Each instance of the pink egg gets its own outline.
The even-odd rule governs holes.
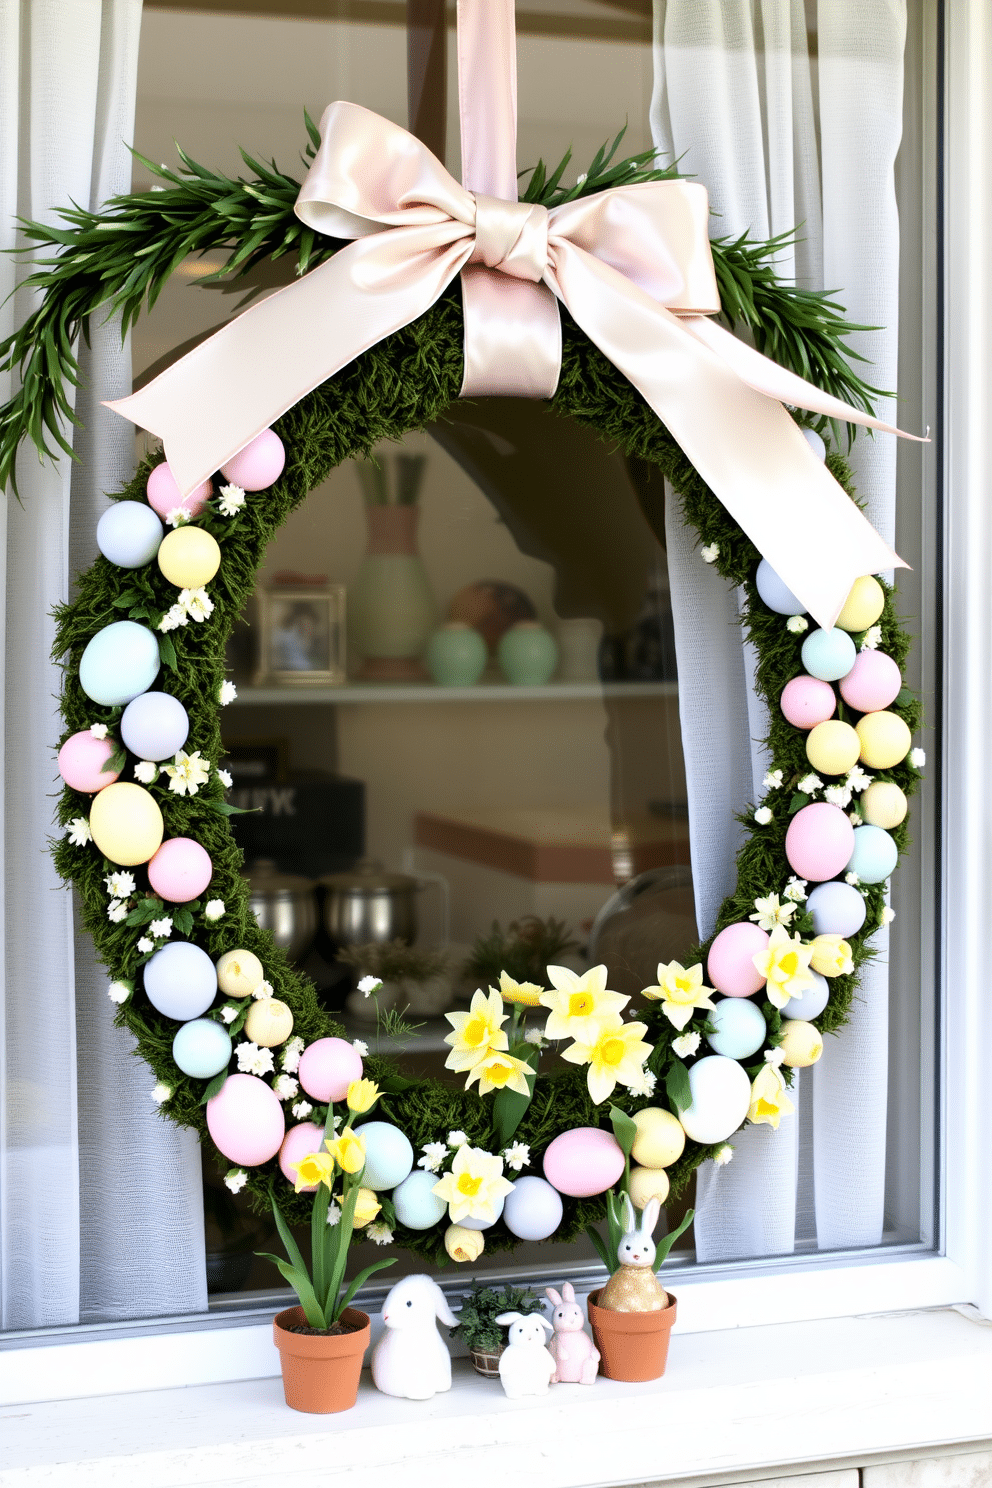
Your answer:
[[[207,1102],[206,1114],[209,1133],[218,1150],[231,1162],[246,1167],[257,1166],[274,1157],[281,1147],[285,1134],[285,1120],[281,1104],[271,1087],[258,1077],[245,1074],[230,1075],[219,1093]]]
[[[334,1037],[321,1039],[307,1047],[301,1056],[298,1075],[300,1084],[307,1094],[321,1102],[345,1100],[349,1085],[362,1077],[363,1066],[361,1057],[351,1044],[342,1039]]]
[[[612,1134],[600,1129],[585,1127],[564,1132],[552,1141],[545,1153],[543,1166],[546,1179],[558,1192],[574,1197],[587,1197],[604,1192],[618,1180],[624,1169],[623,1151]]]
[[[833,689],[829,683],[807,675],[802,675],[791,680],[783,690],[780,700],[781,711],[789,723],[798,728],[808,730],[831,718],[836,708],[836,699]]]
[[[186,497],[182,499],[175,479],[167,462],[162,462],[151,471],[146,486],[146,493],[149,504],[162,518],[166,518],[171,511],[180,506],[192,519],[201,513],[212,493],[211,481],[205,481]]]
[[[323,1129],[311,1121],[292,1126],[287,1133],[279,1151],[279,1165],[286,1179],[295,1186],[298,1174],[289,1164],[302,1160],[305,1156],[322,1150],[324,1138]],[[315,1192],[318,1185],[304,1185],[300,1191],[307,1193]]]
[[[765,978],[757,971],[752,958],[768,947],[769,935],[756,925],[748,922],[740,922],[728,926],[717,935],[709,951],[707,966],[709,984],[725,995],[732,997],[748,997],[760,990],[765,984]]]
[[[213,871],[211,858],[200,844],[191,839],[180,837],[165,840],[148,863],[148,876],[151,887],[162,899],[177,903],[189,902],[199,897],[210,883]]]
[[[827,803],[815,802],[801,809],[792,819],[786,835],[786,856],[795,874],[810,881],[823,882],[831,879],[844,870],[854,851],[854,828],[843,810]]]
[[[230,483],[236,484],[246,491],[258,491],[268,488],[277,480],[285,465],[285,449],[279,436],[272,429],[266,429],[222,466],[222,473]]]
[[[864,713],[885,710],[896,698],[902,687],[902,677],[897,663],[885,653],[875,650],[869,650],[859,653],[853,668],[840,683],[840,691],[844,701],[859,712]]]
[[[110,739],[96,739],[88,729],[72,735],[61,747],[58,756],[58,767],[63,780],[72,788],[81,792],[92,794],[117,781],[120,772],[102,769],[114,752],[114,742]]]

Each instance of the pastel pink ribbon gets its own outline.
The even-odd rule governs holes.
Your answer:
[[[685,181],[636,184],[606,191],[551,209],[516,201],[516,94],[513,0],[458,0],[459,78],[464,181],[460,186],[431,152],[404,129],[355,104],[330,104],[320,122],[321,144],[295,205],[297,216],[315,231],[349,243],[308,275],[256,304],[132,396],[107,405],[160,438],[181,492],[191,491],[297,402],[365,351],[423,315],[460,273],[465,321],[465,367],[461,395],[553,396],[562,361],[559,299],[586,335],[633,384],[670,431],[709,487],[819,624],[832,626],[856,577],[904,565],[812,452],[783,403],[894,434],[899,431],[830,396],[752,350],[711,320],[721,306],[708,238],[709,203],[703,186]]]

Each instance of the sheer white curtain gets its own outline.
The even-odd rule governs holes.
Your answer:
[[[869,379],[882,388],[896,388],[899,240],[893,167],[901,136],[906,0],[720,0],[654,0],[655,80],[651,119],[655,143],[710,189],[713,237],[749,230],[761,239],[801,226],[800,243],[780,256],[780,270],[806,285],[836,290],[852,321],[884,328],[852,336],[851,345],[870,361]],[[883,1228],[888,1000],[886,946],[865,974],[850,1024],[839,1039],[829,1039],[821,1062],[802,1076],[797,1117],[784,1120],[777,1134],[765,1127],[748,1128],[736,1138],[734,1163],[700,1171],[695,1232],[700,1260],[789,1252],[796,1241],[797,1191],[821,1249],[877,1244]],[[739,835],[733,815],[757,795],[764,764],[756,741],[762,736],[761,711],[748,686],[749,662],[734,631],[737,599],[704,564],[674,513],[667,524],[699,931],[709,936],[720,900],[733,884],[733,858]],[[851,461],[872,522],[891,541],[894,525],[895,441],[860,438]]]
[[[71,896],[54,874],[47,848],[57,784],[59,671],[50,660],[53,606],[68,597],[74,574],[95,556],[94,529],[107,491],[120,484],[132,468],[133,440],[127,426],[99,406],[130,389],[130,353],[116,323],[92,327],[92,349],[81,356],[84,382],[75,405],[86,427],[74,439],[81,463],[40,464],[31,449],[23,450],[18,474],[22,505],[5,492],[0,527],[3,549],[0,660],[4,702],[0,910],[4,936],[0,1020],[0,1326],[12,1329],[200,1310],[206,1305],[201,1189],[197,1143],[158,1118],[150,1098],[151,1074],[129,1051],[129,1038],[112,1028],[106,980],[86,937],[77,933]],[[54,209],[71,201],[93,207],[129,186],[141,0],[0,0],[0,249],[16,244],[15,214],[52,221]],[[5,299],[25,270],[5,255],[0,260],[0,335],[5,335],[31,311],[27,294]],[[0,403],[11,395],[11,378],[0,378]]]

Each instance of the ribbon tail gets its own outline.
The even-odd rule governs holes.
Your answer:
[[[832,627],[856,577],[906,565],[879,535],[813,452],[780,401],[750,386],[724,359],[683,326],[680,320],[613,269],[566,240],[555,237],[547,281],[588,336],[637,389],[662,420],[708,486],[821,627]]]

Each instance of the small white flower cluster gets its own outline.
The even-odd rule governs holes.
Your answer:
[[[850,871],[845,874],[845,883],[853,887],[857,887],[859,885],[860,881],[858,874],[854,871]]]
[[[149,928],[149,933],[155,939],[166,939],[170,937],[172,932],[173,924],[172,918],[167,916],[151,921]]]
[[[292,1107],[292,1114],[296,1119],[301,1121],[306,1119],[311,1113],[313,1108],[312,1104],[305,1100],[299,1102]]]
[[[649,1097],[653,1095],[657,1084],[657,1076],[651,1071],[646,1068],[642,1068],[636,1078],[625,1082],[629,1091],[633,1094],[638,1096]]]
[[[865,772],[859,764],[848,771],[843,782],[836,782],[824,789],[824,800],[843,809],[850,805],[853,795],[865,791],[872,782],[873,777]]]
[[[274,994],[274,988],[271,982],[263,979],[253,991],[251,995],[254,1000],[262,1001],[272,998]]]
[[[220,706],[226,706],[235,700],[238,695],[236,685],[231,681],[226,679],[220,683],[218,691],[218,701]]]
[[[299,1094],[299,1085],[297,1080],[288,1074],[279,1074],[273,1083],[273,1089],[278,1098],[282,1101],[294,1099]]]
[[[915,748],[910,751],[909,758],[910,765],[917,769],[921,769],[925,767],[926,763],[926,756],[925,751],[921,748]]]
[[[454,1130],[448,1133],[447,1144],[450,1148],[457,1149],[468,1144],[468,1140],[467,1134],[460,1130]]]
[[[217,921],[224,916],[226,909],[225,902],[219,898],[208,901],[203,911],[204,917],[207,921],[212,923]]]
[[[236,516],[245,505],[246,497],[245,491],[239,486],[232,484],[228,484],[220,487],[219,494],[218,509],[221,515],[228,518]]]
[[[157,764],[151,761],[141,760],[134,766],[134,776],[141,783],[147,785],[153,784],[157,780],[159,772]]]
[[[341,1218],[341,1206],[333,1200],[329,1202],[326,1220],[327,1226],[333,1228],[337,1226]]]
[[[180,796],[195,796],[200,786],[208,783],[211,769],[198,750],[189,755],[185,750],[178,750],[171,763],[162,766],[163,772],[169,776],[169,791]]]
[[[197,623],[203,623],[212,613],[215,607],[204,586],[181,590],[177,600],[164,615],[158,626],[159,632],[166,633],[184,626],[191,620]]]
[[[544,1036],[540,1030],[535,1028],[527,1030],[524,1036],[524,1041],[529,1044],[533,1045],[540,1049],[545,1047],[546,1043]]]
[[[895,912],[888,904],[882,907],[881,916],[881,924],[886,927],[893,922],[896,916]]]
[[[156,1105],[161,1106],[170,1099],[173,1092],[170,1086],[162,1082],[158,1082],[153,1088],[150,1094],[150,1098],[154,1101]]]
[[[720,552],[720,548],[718,543],[714,542],[703,546],[700,550],[700,554],[704,562],[708,564],[714,563],[718,557]]]
[[[695,1054],[700,1047],[701,1037],[699,1033],[694,1031],[682,1034],[673,1040],[672,1047],[678,1057],[684,1059]]]
[[[218,778],[225,789],[230,789],[233,784],[233,779],[229,771],[218,767],[216,773]]]
[[[443,1161],[448,1157],[448,1144],[438,1141],[425,1144],[422,1149],[423,1154],[418,1161],[417,1166],[421,1168],[426,1172],[437,1173]]]
[[[122,1004],[126,1002],[132,994],[133,988],[132,984],[121,980],[115,980],[108,986],[108,994],[111,1000],[117,1004]]]
[[[823,789],[823,782],[817,774],[810,772],[799,780],[797,790],[802,793],[812,796],[818,791]]]
[[[365,1231],[366,1236],[378,1246],[385,1246],[392,1243],[394,1238],[393,1232],[385,1223],[377,1222],[369,1225]]]
[[[78,817],[71,820],[65,830],[65,834],[72,845],[83,846],[92,841],[92,835],[87,818],[83,817]]]
[[[862,652],[868,650],[876,650],[882,641],[882,633],[881,626],[876,624],[870,627],[866,632],[860,648]]]
[[[229,1189],[232,1194],[237,1194],[243,1189],[248,1180],[248,1174],[242,1169],[231,1169],[225,1176],[224,1180],[225,1186]]]
[[[777,1069],[779,1069],[784,1061],[785,1055],[785,1051],[779,1047],[766,1049],[764,1052],[764,1059],[766,1063]]]
[[[809,623],[805,616],[799,615],[789,616],[785,626],[789,632],[796,634],[803,634],[809,627]]]
[[[712,1160],[718,1166],[724,1166],[728,1164],[733,1160],[734,1150],[729,1144],[724,1144],[714,1155]]]
[[[284,1047],[281,1059],[282,1070],[294,1075],[299,1071],[300,1058],[305,1046],[303,1038],[298,1036],[290,1039]]]
[[[807,899],[807,891],[808,881],[792,875],[785,887],[783,897],[798,903],[803,902]]]
[[[120,899],[114,898],[109,903],[107,909],[107,915],[111,923],[121,923],[126,919],[129,912],[128,905]]]
[[[367,998],[376,990],[383,985],[381,979],[371,975],[367,975],[358,982],[357,990],[363,993],[364,997]]]
[[[518,1173],[525,1167],[530,1165],[530,1149],[529,1145],[521,1142],[517,1142],[503,1150],[502,1155],[507,1166]]]
[[[182,525],[188,524],[192,520],[190,512],[185,506],[180,505],[168,510],[165,520],[168,526],[175,529]]]
[[[769,824],[773,819],[773,813],[770,807],[765,806],[759,808],[754,812],[753,817],[754,821],[759,825],[764,826]]]
[[[863,825],[863,819],[857,810],[851,810],[848,814],[848,818],[853,826],[856,827]]]
[[[367,1058],[369,1051],[368,1044],[364,1041],[359,1039],[353,1039],[352,1046],[362,1059]]]
[[[782,769],[775,769],[766,773],[762,781],[762,786],[763,790],[768,791],[778,789],[783,785],[784,773]]]
[[[230,1004],[226,1004],[220,1010],[220,1015],[222,1020],[225,1025],[229,1025],[233,1023],[240,1012],[239,1008]]]
[[[108,730],[108,726],[102,723],[90,724],[89,731],[90,735],[98,740],[103,740],[107,738]]]
[[[271,1049],[265,1047],[261,1048],[253,1042],[247,1042],[237,1045],[235,1051],[239,1072],[262,1076],[273,1071],[274,1063]]]
[[[155,949],[154,941],[146,936],[141,936],[137,942],[137,949],[140,955],[150,955]]]

